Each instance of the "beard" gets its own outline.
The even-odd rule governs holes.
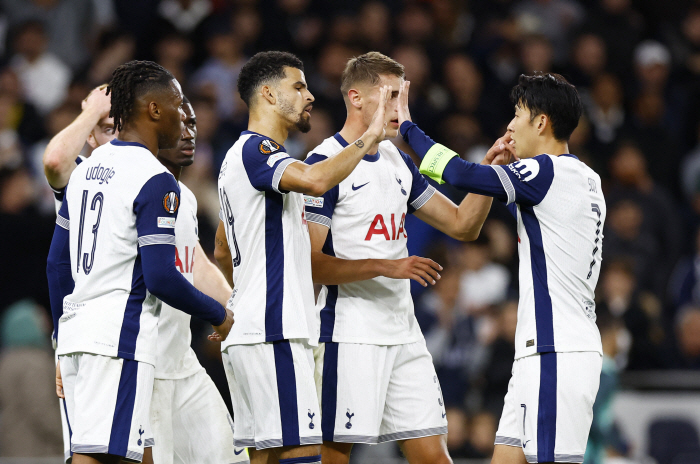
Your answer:
[[[293,125],[298,131],[302,133],[306,133],[310,131],[311,127],[310,121],[310,117],[306,115],[304,111],[297,113],[294,107],[291,103],[284,99],[280,95],[280,100],[279,104],[282,112],[291,121]]]

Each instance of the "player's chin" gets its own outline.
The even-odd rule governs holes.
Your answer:
[[[394,124],[395,123],[391,122],[387,125],[385,132],[386,134],[385,139],[390,139],[394,138],[398,136],[399,130],[398,125],[394,125]]]

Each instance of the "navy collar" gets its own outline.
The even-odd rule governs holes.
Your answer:
[[[132,146],[141,147],[147,150],[149,149],[144,145],[140,143],[136,142],[132,142],[122,141],[115,138],[110,143],[116,146]]]
[[[560,154],[562,155],[558,155],[561,156],[570,157],[575,159],[578,160],[579,160],[575,155],[571,154]]]
[[[247,130],[245,130],[241,132],[241,136],[246,135],[256,135],[271,140],[276,143],[274,140],[269,137],[259,133],[253,131]],[[280,144],[281,149],[285,150],[284,149],[284,146]]]
[[[366,161],[371,162],[375,162],[379,160],[380,156],[379,152],[377,150],[377,154],[371,155],[367,154],[363,156],[363,160]],[[334,137],[340,144],[343,148],[347,147],[349,145],[347,141],[338,133],[337,132],[334,136]]]

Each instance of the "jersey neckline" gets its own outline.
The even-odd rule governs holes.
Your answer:
[[[573,158],[577,160],[580,160],[575,155],[566,153],[567,154],[562,154],[558,156],[570,157]]]
[[[116,146],[134,146],[141,147],[147,150],[149,149],[146,146],[142,144],[137,142],[133,142],[123,141],[116,139],[114,139],[110,141],[110,143]]]
[[[374,155],[371,155],[367,154],[363,156],[363,160],[366,161],[371,162],[375,162],[379,160],[380,156],[379,151]],[[340,144],[343,148],[347,147],[349,145],[348,143],[338,132],[333,136]]]

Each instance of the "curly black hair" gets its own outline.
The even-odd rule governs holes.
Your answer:
[[[154,89],[167,87],[174,78],[170,72],[155,62],[133,60],[117,67],[113,73],[106,91],[107,96],[111,93],[111,107],[109,116],[114,118],[114,128],[121,131],[124,124],[128,122],[132,115],[134,103],[138,97]]]
[[[583,110],[582,102],[575,87],[559,74],[537,72],[532,75],[520,75],[518,83],[511,91],[510,97],[513,104],[529,109],[532,121],[537,115],[544,114],[551,120],[552,128],[555,139],[561,141],[568,141],[571,135],[577,126]]]
[[[284,67],[292,67],[304,71],[303,63],[300,59],[291,53],[278,51],[266,51],[255,54],[242,68],[239,75],[237,85],[238,91],[242,99],[250,109],[251,105],[251,98],[255,90],[264,83],[285,78]]]

